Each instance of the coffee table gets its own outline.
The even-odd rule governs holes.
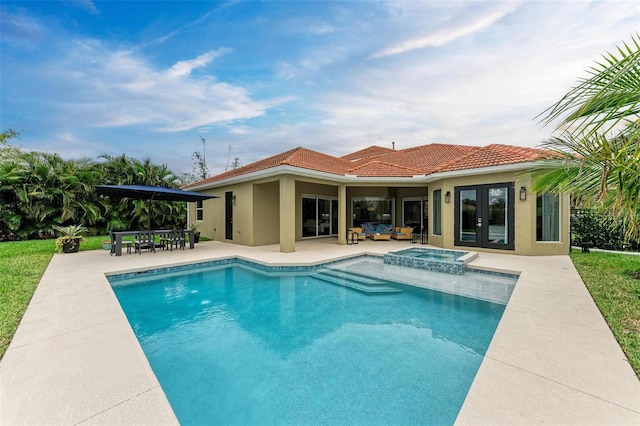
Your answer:
[[[391,235],[389,234],[372,234],[371,237],[371,239],[375,241],[380,240],[387,240],[387,241],[391,239]]]

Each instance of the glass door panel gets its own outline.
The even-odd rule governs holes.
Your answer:
[[[329,199],[317,198],[318,214],[318,235],[330,235],[331,229],[331,204]]]
[[[477,213],[477,189],[464,189],[459,191],[459,219],[458,224],[459,240],[464,243],[470,244],[474,244],[478,242],[477,228],[481,226],[481,219],[478,218]]]
[[[418,199],[403,199],[403,225],[406,227],[412,227],[415,232],[420,232],[423,227],[423,215],[422,200]]]
[[[508,240],[508,225],[507,214],[508,188],[504,187],[499,188],[488,188],[488,212],[487,223],[488,227],[487,231],[488,233],[487,237],[488,243],[501,244],[505,244]]]
[[[306,198],[302,197],[302,237],[308,237],[317,236],[317,219],[316,198]]]

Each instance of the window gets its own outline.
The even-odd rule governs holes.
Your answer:
[[[537,196],[536,205],[536,241],[560,241],[560,209],[559,196],[555,194],[546,193],[541,195]]]
[[[442,208],[441,204],[442,200],[442,191],[439,189],[433,191],[433,235],[442,235],[441,225],[442,213]]]
[[[202,200],[198,200],[197,202],[196,200],[196,220],[198,221],[202,221],[203,219],[203,202]]]
[[[354,197],[352,200],[353,218],[352,225],[358,227],[365,223],[381,224],[386,225],[391,225],[395,223],[394,210],[394,199],[387,197]]]

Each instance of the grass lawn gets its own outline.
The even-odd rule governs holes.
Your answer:
[[[14,334],[32,296],[55,251],[55,239],[41,240],[0,243],[0,360],[4,354]],[[110,238],[107,236],[87,237],[81,245],[80,250],[102,249],[101,242]]]
[[[591,251],[590,253],[582,253],[578,250],[572,250],[571,258],[594,300],[626,355],[637,376],[640,378],[640,256],[634,255],[624,255],[602,252]]]

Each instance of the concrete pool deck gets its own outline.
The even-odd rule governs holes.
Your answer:
[[[338,246],[333,239],[297,242],[295,253],[280,254],[278,246],[246,247],[216,242],[202,242],[193,250],[136,254],[111,257],[106,251],[88,251],[70,255],[54,255],[34,295],[10,346],[0,364],[0,425],[82,424],[179,424],[105,276],[109,273],[236,256],[272,264],[306,264],[364,253],[383,253],[412,246],[409,242],[363,241],[359,245]],[[573,266],[568,256],[527,257],[482,252],[472,265],[522,273],[489,348],[457,419],[457,424],[640,424],[640,383]]]

